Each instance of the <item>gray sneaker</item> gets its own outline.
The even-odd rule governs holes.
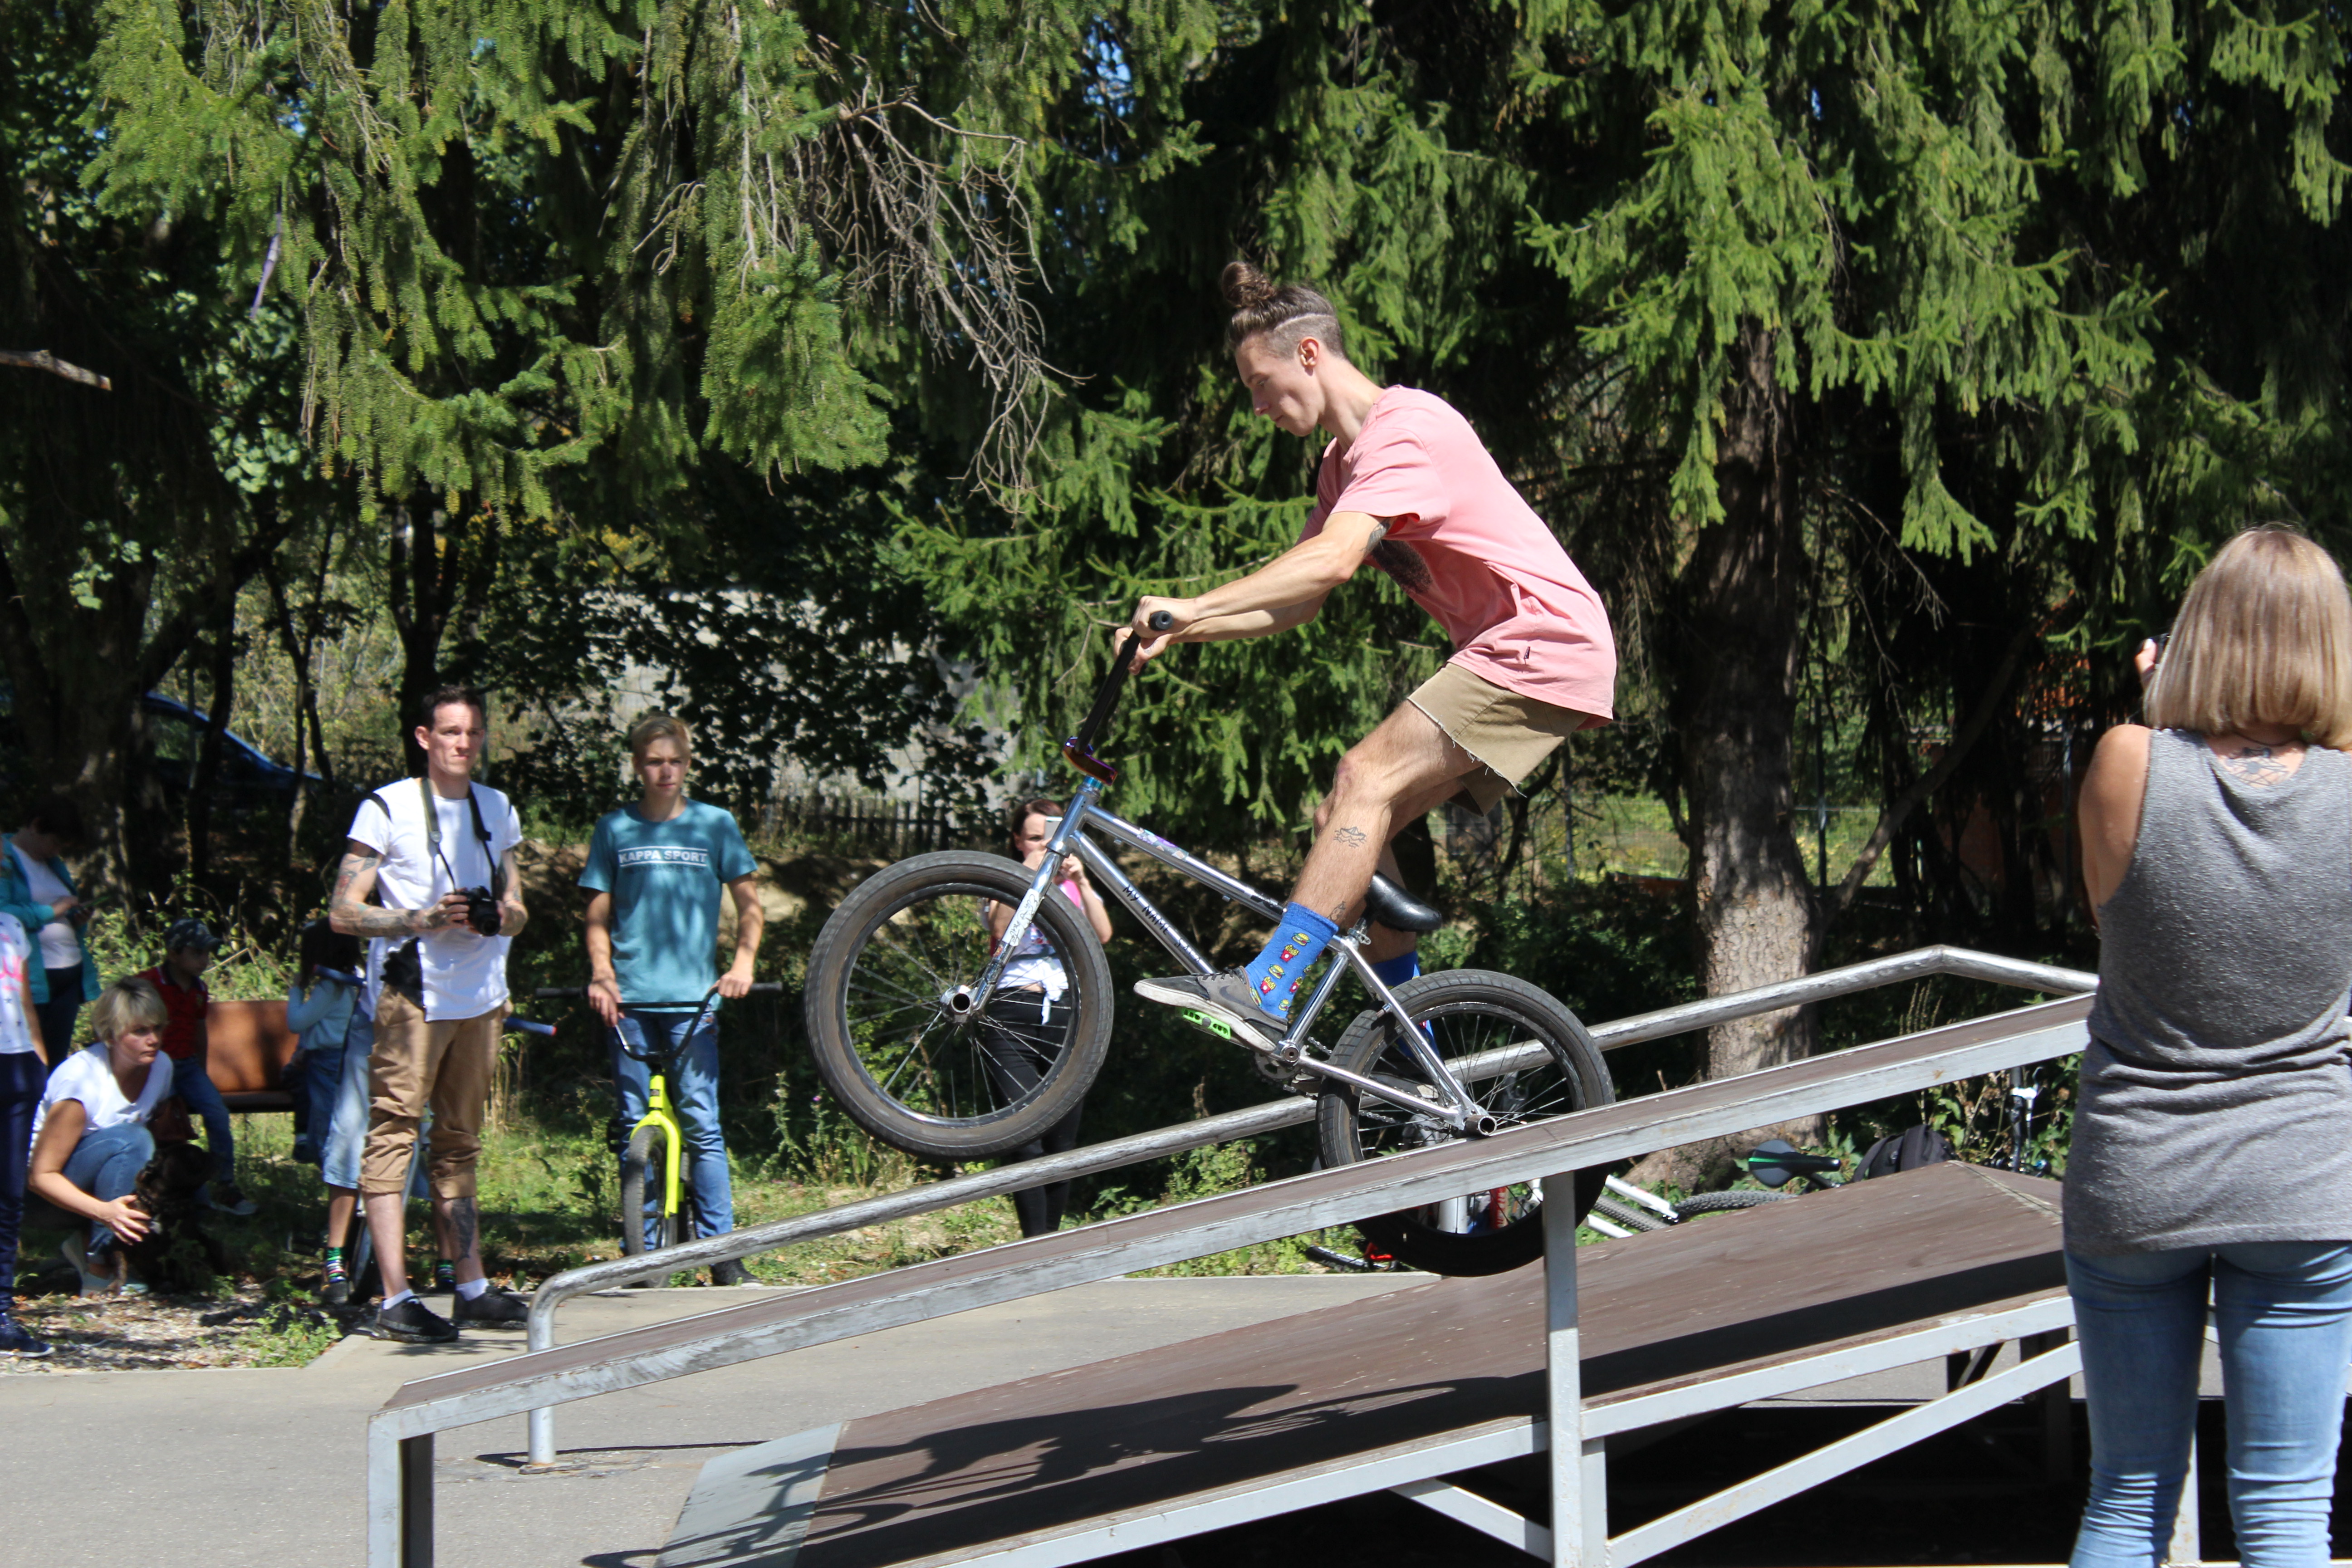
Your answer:
[[[1235,1035],[1239,1043],[1255,1050],[1270,1052],[1278,1045],[1285,1026],[1258,1005],[1259,993],[1244,970],[1238,967],[1202,976],[1189,975],[1138,981],[1133,988],[1137,995],[1206,1016],[1213,1033],[1223,1033],[1214,1026],[1221,1024]]]

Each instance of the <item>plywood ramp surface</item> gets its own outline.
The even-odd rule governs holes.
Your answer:
[[[664,1564],[789,1560],[797,1568],[881,1568],[882,1564],[951,1561],[1107,1518],[1155,1510],[1202,1494],[1266,1484],[1366,1455],[1534,1420],[1543,1405],[1543,1269],[1531,1268],[1488,1279],[1435,1280],[1341,1307],[853,1420],[831,1434],[829,1458],[790,1438],[791,1546],[776,1557],[698,1552],[691,1543],[758,1539],[690,1506]],[[2063,1291],[2056,1183],[1950,1163],[1579,1250],[1587,1405],[1604,1405]],[[735,1526],[786,1507],[782,1485],[755,1503],[739,1474],[730,1482]]]

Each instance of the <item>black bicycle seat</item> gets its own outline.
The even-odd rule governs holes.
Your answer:
[[[1446,922],[1444,912],[1418,900],[1381,873],[1375,872],[1366,894],[1367,913],[1373,921],[1398,931],[1419,933],[1433,932]]]

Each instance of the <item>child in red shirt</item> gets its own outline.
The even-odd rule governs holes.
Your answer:
[[[184,919],[173,922],[167,931],[165,962],[142,973],[162,995],[169,1015],[159,1049],[174,1061],[173,1090],[203,1122],[215,1169],[209,1198],[214,1208],[226,1213],[248,1216],[256,1207],[236,1184],[234,1134],[227,1108],[207,1075],[209,989],[202,978],[221,942],[200,920]]]

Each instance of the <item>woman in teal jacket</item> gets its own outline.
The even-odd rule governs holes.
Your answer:
[[[36,805],[26,825],[8,837],[5,852],[0,852],[0,911],[16,917],[33,939],[34,961],[27,965],[27,982],[53,1065],[69,1056],[80,1005],[97,996],[100,988],[98,967],[88,953],[85,932],[91,906],[79,899],[62,856],[80,852],[88,838],[79,805],[65,795],[51,795]]]

